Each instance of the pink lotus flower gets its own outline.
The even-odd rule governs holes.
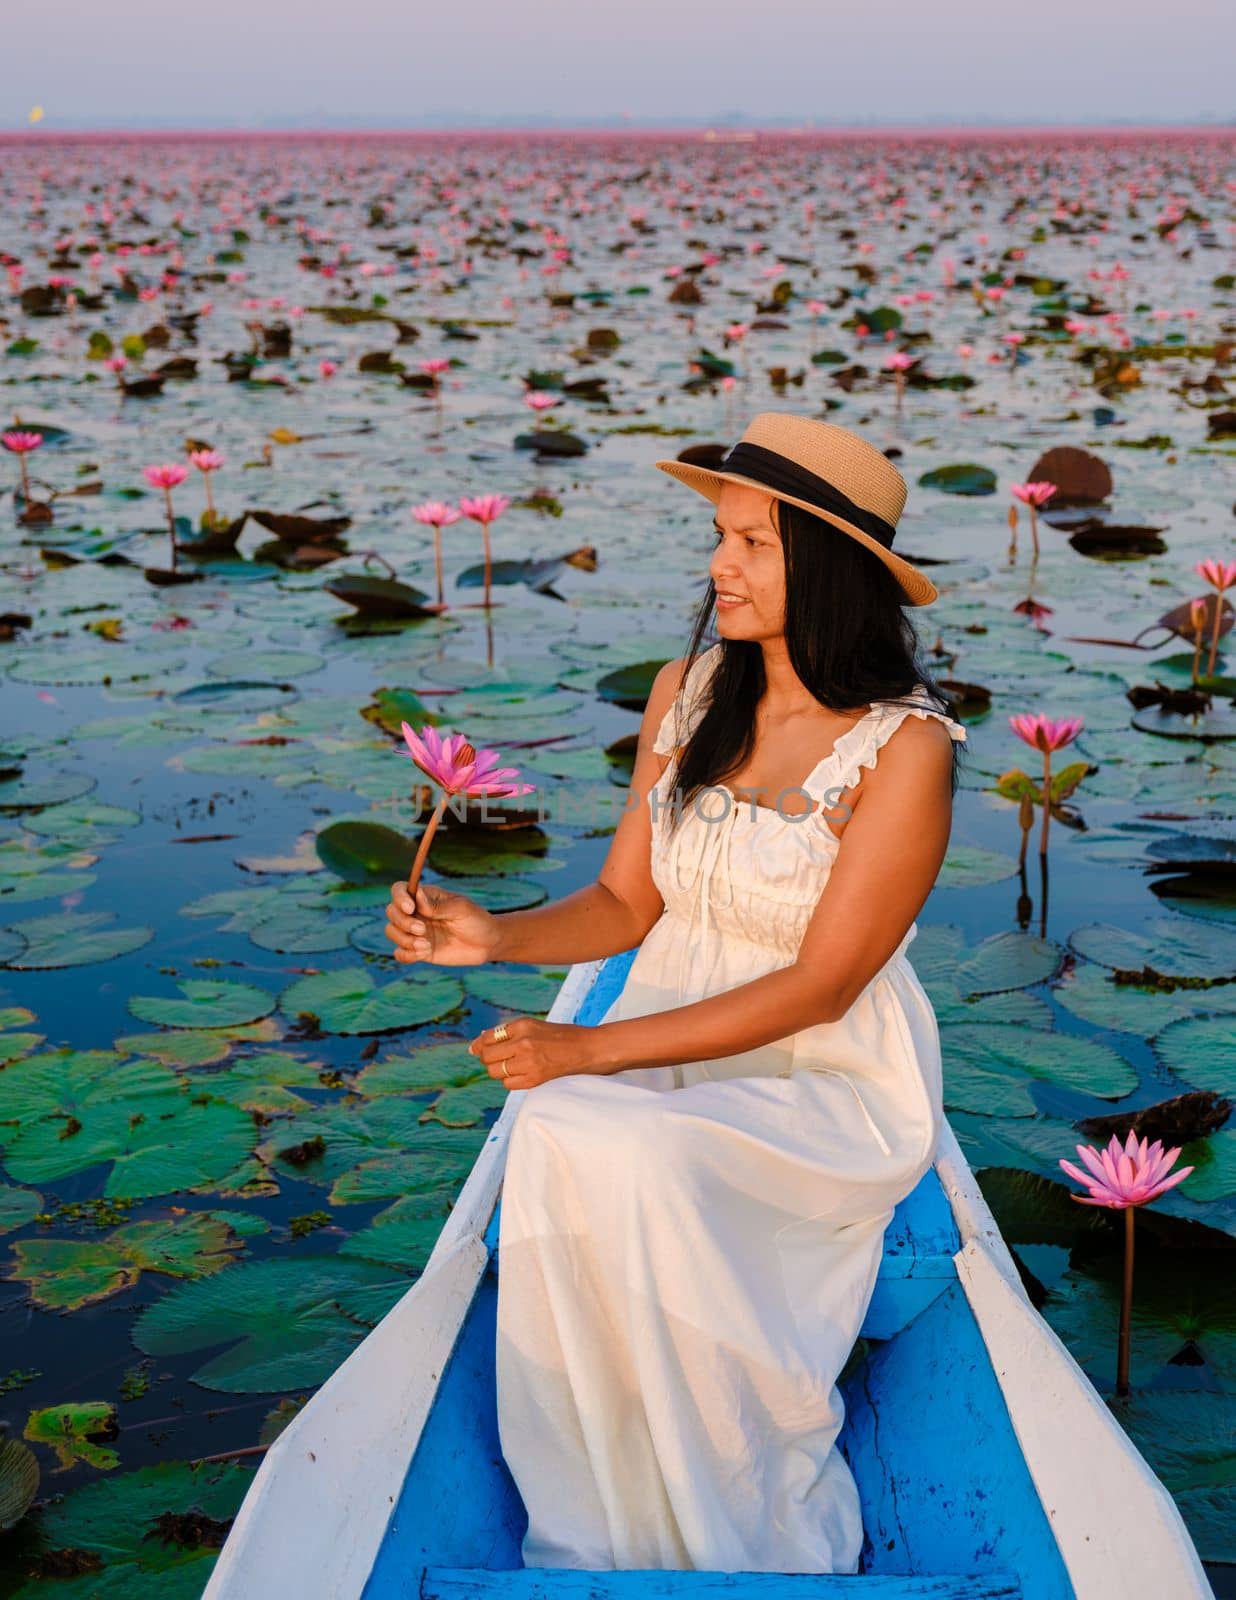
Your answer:
[[[437,386],[437,379],[443,373],[450,370],[451,364],[450,359],[438,357],[422,360],[418,364],[420,370],[432,376],[435,380],[435,390]]]
[[[338,364],[332,360],[328,359],[322,359],[319,363],[319,373],[322,378],[329,378],[335,374],[338,370]]]
[[[1084,1172],[1062,1157],[1059,1161],[1060,1168],[1090,1191],[1085,1196],[1070,1192],[1076,1203],[1125,1211],[1124,1243],[1125,1253],[1118,1339],[1116,1393],[1122,1395],[1128,1394],[1135,1209],[1174,1187],[1195,1170],[1191,1165],[1169,1172],[1180,1153],[1180,1146],[1165,1151],[1159,1139],[1150,1144],[1144,1136],[1139,1142],[1131,1128],[1123,1146],[1115,1133],[1103,1150],[1079,1144],[1075,1147],[1089,1172]]]
[[[225,457],[220,451],[210,449],[191,451],[189,458],[192,464],[202,472],[207,502],[207,515],[210,521],[214,522],[216,515],[211,486],[211,474],[221,468],[225,463]]]
[[[475,497],[463,497],[459,502],[460,511],[466,516],[481,523],[484,549],[484,595],[483,604],[487,609],[490,605],[491,567],[491,551],[489,533],[489,524],[501,515],[510,505],[510,498],[499,493]]]
[[[437,606],[445,610],[441,546],[441,528],[461,520],[461,512],[446,503],[430,501],[411,508],[411,515],[418,521],[433,528],[437,590]]]
[[[144,475],[150,484],[164,493],[171,552],[171,570],[176,570],[176,534],[171,492],[172,488],[183,482],[188,475],[188,467],[177,463],[147,466],[143,469]]]
[[[462,733],[449,734],[444,738],[432,724],[422,729],[419,735],[405,721],[400,725],[408,753],[416,766],[449,795],[462,793],[470,796],[504,798],[532,792],[534,785],[511,782],[519,777],[518,770],[499,767],[500,751],[488,748],[478,750],[470,744]]]
[[[1056,493],[1057,485],[1044,480],[1010,485],[1010,493],[1029,507],[1032,537],[1036,560],[1040,552],[1037,530],[1037,510],[1049,501]],[[1013,534],[1012,551],[1015,555],[1016,547],[1017,513],[1016,507],[1010,508],[1009,523]]]
[[[0,441],[7,450],[19,455],[23,455],[39,448],[44,443],[44,437],[41,433],[26,431],[9,431],[0,436]]]
[[[1214,609],[1214,619],[1208,659],[1207,676],[1214,675],[1224,605],[1223,596],[1225,591],[1236,584],[1236,563],[1211,558],[1196,563],[1194,570],[1217,591]]]
[[[499,767],[500,753],[494,749],[484,748],[479,751],[460,733],[441,736],[432,725],[424,727],[418,735],[406,721],[400,725],[408,751],[396,753],[408,755],[419,769],[444,791],[425,829],[408,878],[408,890],[414,902],[425,859],[450,797],[456,794],[478,797],[506,798],[532,792],[534,785],[514,782],[520,776],[517,769]]]
[[[916,358],[904,352],[891,352],[885,358],[883,364],[885,368],[902,374],[915,364]]]
[[[1139,1142],[1131,1129],[1122,1148],[1118,1135],[1113,1134],[1107,1146],[1101,1150],[1080,1144],[1075,1148],[1089,1171],[1083,1172],[1062,1157],[1058,1163],[1066,1173],[1088,1189],[1088,1196],[1071,1194],[1078,1203],[1119,1209],[1143,1204],[1173,1187],[1196,1169],[1188,1165],[1168,1175],[1180,1152],[1180,1146],[1165,1151],[1159,1139],[1150,1144],[1144,1136]]]
[[[1047,481],[1031,481],[1026,483],[1010,485],[1010,492],[1013,496],[1029,506],[1036,508],[1042,507],[1056,493],[1057,485]]]
[[[1009,724],[1017,736],[1032,747],[1041,751],[1043,756],[1043,775],[1040,799],[1043,807],[1043,825],[1040,846],[1040,855],[1046,857],[1048,845],[1048,834],[1052,800],[1051,759],[1052,752],[1074,741],[1084,724],[1081,718],[1067,718],[1055,721],[1040,713],[1023,713],[1009,717]],[[1022,859],[1023,864],[1030,820],[1023,820]],[[1046,904],[1044,900],[1041,935],[1046,938]]]
[[[725,334],[727,340],[736,342],[741,340],[749,330],[750,325],[742,322],[736,322],[726,327]]]
[[[543,411],[559,404],[557,397],[547,392],[533,390],[526,393],[523,397],[523,403],[535,411]]]
[[[41,447],[44,442],[44,437],[40,432],[17,429],[0,434],[0,441],[6,449],[18,456],[21,484],[21,491],[24,500],[28,505],[31,499],[26,456]]]
[[[1019,738],[1040,751],[1049,752],[1062,748],[1074,740],[1084,725],[1083,718],[1065,718],[1055,722],[1041,713],[1023,713],[1009,717],[1009,723]]]

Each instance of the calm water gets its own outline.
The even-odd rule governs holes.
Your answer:
[[[1130,684],[1188,684],[1190,653],[1177,639],[1148,652],[1071,638],[1129,639],[1206,586],[1192,564],[1231,556],[1233,269],[1231,134],[934,138],[767,137],[735,145],[678,136],[7,140],[0,178],[4,415],[46,441],[26,458],[51,522],[23,524],[15,497],[0,516],[1,609],[29,617],[0,648],[0,1061],[3,1408],[12,1436],[32,1439],[44,1501],[0,1547],[0,1595],[121,1582],[129,1595],[199,1594],[212,1544],[142,1544],[153,1520],[204,1493],[183,1462],[253,1447],[275,1407],[310,1393],[417,1274],[503,1096],[460,1046],[501,1014],[546,1010],[561,971],[408,972],[387,957],[380,906],[416,840],[412,776],[392,736],[424,706],[599,818],[443,840],[433,871],[493,905],[533,904],[591,880],[626,771],[602,752],[638,727],[641,670],[617,705],[604,678],[681,653],[708,562],[710,507],[652,466],[693,443],[730,444],[757,409],[830,416],[890,451],[912,488],[895,547],[928,567],[942,598],[913,617],[932,671],[987,693],[961,707],[971,734],[949,857],[910,953],[941,1018],[951,1119],[1048,1316],[1105,1395],[1114,1385],[1116,1228],[1059,1202],[1080,1119],[1235,1086],[1231,858],[1236,779],[1230,678],[1199,722],[1133,712]],[[1230,1297],[1236,1133],[1220,1127],[1185,1148],[1195,1175],[1141,1216],[1133,1404],[1120,1413],[1173,1491],[1219,1586],[1236,1555],[1236,1330]],[[432,541],[411,506],[493,491],[515,502],[492,528],[495,559],[524,564],[594,550],[544,591],[504,582],[490,632],[461,573],[481,561],[480,528],[465,519],[443,530],[448,612],[402,624],[367,624],[325,586],[361,572],[435,591]],[[203,581],[160,587],[143,574],[169,565],[165,508],[141,469],[185,459],[187,440],[224,452],[211,486],[219,509],[351,519],[333,541],[306,527],[281,542],[249,516],[231,558],[199,563]],[[1083,716],[1083,735],[1055,763],[1089,762],[1071,827],[1054,822],[1045,941],[1033,839],[1030,926],[1018,926],[1017,811],[993,786],[1013,766],[1037,772],[1008,715]],[[1136,532],[1137,554],[1089,555],[1041,518],[1038,563],[1023,509],[1016,558],[1009,557],[1009,489],[1061,445],[1090,450],[1111,468],[1112,490],[1089,516]],[[576,456],[539,456],[514,441],[536,428],[528,390],[554,395],[547,423],[587,446]],[[964,463],[988,470],[991,492],[960,494],[918,484],[923,474]],[[212,1515],[224,1526],[253,1462],[217,1466]],[[172,499],[190,538],[206,503],[194,469]],[[1116,986],[1111,971],[1146,966],[1205,987]],[[884,356],[899,348],[920,359],[900,409]],[[450,359],[437,398],[399,380],[430,358]],[[146,398],[120,389],[179,357],[192,362]],[[100,1512],[131,1541],[102,1551],[89,1519]]]

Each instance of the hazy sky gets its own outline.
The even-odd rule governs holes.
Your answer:
[[[0,127],[23,127],[34,104],[45,107],[45,126],[217,123],[223,126],[359,120],[396,126],[439,114],[493,118],[718,118],[726,113],[831,120],[1232,120],[1236,115],[1236,2],[1226,0],[947,0],[539,0],[205,0],[191,7],[159,0],[8,0],[0,61]]]

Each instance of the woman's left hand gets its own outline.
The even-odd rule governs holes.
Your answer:
[[[495,1028],[487,1028],[469,1045],[469,1052],[481,1060],[491,1077],[509,1090],[524,1090],[566,1075],[591,1073],[594,1060],[597,1028],[521,1017],[505,1022],[505,1038],[494,1039]]]

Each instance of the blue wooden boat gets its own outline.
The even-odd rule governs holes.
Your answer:
[[[936,1163],[898,1209],[886,1233],[882,1266],[862,1331],[869,1347],[841,1384],[848,1412],[840,1442],[860,1489],[866,1538],[858,1576],[661,1570],[590,1571],[523,1568],[520,1549],[527,1516],[503,1459],[497,1429],[494,1365],[500,1190],[507,1139],[517,1104],[508,1102],[478,1157],[422,1276],[308,1403],[265,1455],[208,1584],[204,1600],[454,1600],[622,1600],[723,1591],[727,1600],[833,1600],[1213,1600],[1212,1590],[1175,1504],[1055,1334],[1036,1312],[949,1126],[945,1125]],[[635,952],[572,967],[548,1016],[555,1021],[598,1023],[621,988]]]

